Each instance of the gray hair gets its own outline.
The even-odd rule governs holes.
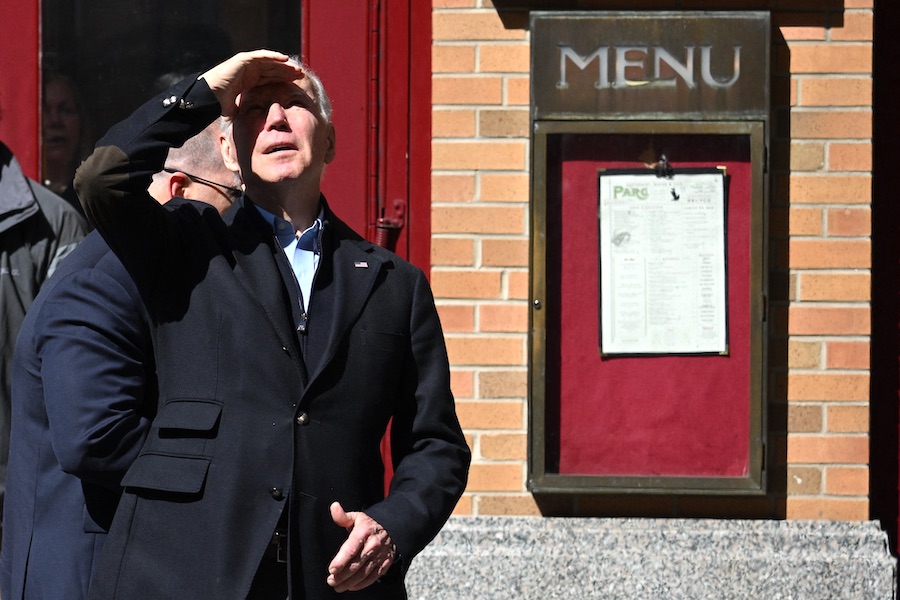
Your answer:
[[[321,115],[327,122],[331,123],[333,110],[330,99],[320,78],[309,66],[302,61],[298,55],[294,55],[290,57],[290,62],[300,67],[309,81],[313,92],[314,97],[321,111]]]

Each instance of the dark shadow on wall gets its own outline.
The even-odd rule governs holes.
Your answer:
[[[897,137],[900,132],[900,116],[897,109],[898,86],[897,70],[900,59],[900,4],[893,0],[878,0],[875,4],[873,83],[873,173],[872,308],[870,410],[871,433],[870,450],[870,518],[879,520],[889,537],[891,551],[896,555],[898,551],[898,449],[898,439],[900,375],[898,360],[900,353],[898,282],[900,278],[900,188],[897,184]]]

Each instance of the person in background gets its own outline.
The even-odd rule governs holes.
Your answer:
[[[64,200],[24,175],[19,163],[9,148],[0,141],[0,500],[4,492],[8,458],[11,397],[11,377],[14,345],[25,315],[41,286],[84,236],[88,229],[87,224],[75,209]]]
[[[159,380],[160,407],[142,449],[122,481],[124,491],[90,590],[92,599],[327,599],[352,589],[354,599],[405,599],[404,575],[411,561],[439,532],[465,488],[471,456],[455,412],[446,349],[431,291],[423,271],[354,234],[330,209],[319,188],[324,171],[336,154],[330,102],[321,83],[306,67],[284,55],[264,50],[238,54],[201,75],[186,78],[113,127],[76,173],[75,186],[90,218],[129,270],[148,306]],[[143,192],[152,174],[160,169],[166,152],[221,116],[232,120],[222,148],[227,165],[241,174],[245,194],[219,219],[191,205],[162,208]],[[118,448],[129,444],[127,422],[88,419],[84,426],[99,432],[97,446]],[[380,443],[390,421],[394,475],[385,494]]]
[[[82,210],[72,187],[72,182],[75,171],[83,158],[89,153],[90,145],[84,113],[74,82],[71,78],[60,73],[51,72],[45,76],[42,101],[42,156],[43,160],[42,179],[45,186],[64,198],[80,212]]]
[[[0,566],[0,595],[4,599],[65,598],[71,600],[88,598],[89,583],[121,493],[120,479],[134,459],[156,411],[158,396],[150,327],[140,294],[120,261],[95,230],[77,247],[39,294],[24,321],[15,352],[9,472]],[[175,197],[206,203],[223,212],[240,193],[240,179],[223,164],[219,150],[220,125],[215,123],[168,154],[164,170],[155,175],[148,191],[161,204]],[[119,446],[93,448],[90,440],[101,432],[89,428],[97,423],[110,424],[129,430]]]

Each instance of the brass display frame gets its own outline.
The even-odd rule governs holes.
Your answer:
[[[686,121],[534,120],[532,126],[530,273],[529,351],[528,490],[535,494],[634,493],[648,494],[761,495],[766,494],[766,389],[768,254],[766,230],[768,174],[766,162],[768,127],[765,120],[731,121]],[[750,374],[749,391],[750,397],[748,474],[744,477],[703,477],[572,475],[547,472],[547,385],[545,377],[547,364],[547,194],[548,138],[567,134],[588,134],[644,136],[670,134],[748,136],[751,154],[750,227]]]

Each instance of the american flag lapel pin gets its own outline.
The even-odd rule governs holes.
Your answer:
[[[355,261],[353,265],[357,268],[368,268],[368,263],[365,261]]]

